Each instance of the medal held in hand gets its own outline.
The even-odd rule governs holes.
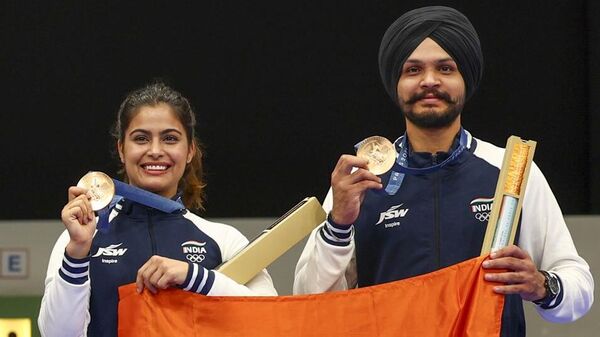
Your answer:
[[[369,161],[368,166],[369,171],[376,175],[382,175],[391,169],[396,159],[396,152],[393,144],[389,140],[384,137],[378,136],[373,136],[365,139],[359,144],[356,155],[361,158],[367,159]]]
[[[97,212],[98,218],[97,229],[103,232],[109,231],[109,218],[110,208],[108,207],[114,199],[116,201],[125,198],[130,200],[166,213],[184,210],[185,206],[181,200],[173,200],[129,184],[113,179],[104,173],[97,171],[90,171],[80,179],[76,186],[87,189],[90,196],[90,201],[93,211]]]
[[[98,211],[109,205],[115,194],[115,186],[113,181],[107,174],[97,171],[90,171],[79,180],[76,187],[84,188],[88,190],[91,197],[91,203],[93,211]]]

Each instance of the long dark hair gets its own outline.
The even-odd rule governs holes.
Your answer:
[[[179,181],[178,189],[183,192],[182,198],[185,206],[191,209],[204,209],[203,204],[205,183],[203,179],[202,153],[201,144],[195,135],[195,130],[196,122],[195,115],[188,100],[177,91],[168,86],[161,81],[155,81],[150,84],[129,93],[120,106],[117,116],[116,122],[112,132],[115,141],[123,143],[124,139],[125,133],[131,121],[139,111],[142,106],[156,106],[157,104],[164,103],[169,105],[185,129],[188,143],[195,145],[195,152],[190,163],[186,165],[183,177]],[[123,166],[119,172],[122,175],[124,180],[128,180]]]

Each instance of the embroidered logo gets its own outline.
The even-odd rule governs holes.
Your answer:
[[[473,200],[472,200],[470,204],[471,212],[474,214],[475,218],[481,222],[487,222],[489,218],[492,207],[493,198],[478,198]]]
[[[387,220],[400,218],[405,217],[409,210],[408,208],[399,208],[404,204],[400,204],[390,207],[387,211],[380,213],[379,221],[375,224],[377,225],[381,224],[384,220]],[[395,227],[393,226],[389,226],[389,224],[384,225],[386,228],[391,227]],[[399,222],[395,222],[396,227],[398,224],[399,226]]]
[[[199,263],[203,261],[206,257],[207,250],[205,249],[206,242],[191,241],[187,241],[181,244],[182,250],[187,260],[193,263]]]
[[[107,247],[100,247],[95,255],[91,256],[93,257],[104,256],[110,256],[114,257],[119,256],[123,256],[128,249],[129,248],[118,248],[123,244],[121,243],[117,244],[114,244]]]
[[[96,253],[91,257],[97,257],[102,256],[101,262],[105,264],[115,264],[119,262],[115,257],[123,256],[128,249],[129,248],[118,248],[123,244],[121,243],[117,244],[114,244],[107,247],[100,247]],[[112,257],[114,258],[104,258],[104,256]]]

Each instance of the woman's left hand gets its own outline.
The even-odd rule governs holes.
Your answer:
[[[145,287],[153,293],[157,293],[158,289],[164,289],[181,284],[185,281],[188,271],[188,263],[178,260],[170,259],[162,256],[154,255],[138,270],[136,281],[137,292],[141,293]]]

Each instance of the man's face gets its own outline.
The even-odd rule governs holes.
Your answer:
[[[456,64],[449,54],[430,38],[426,38],[413,52],[403,65],[397,87],[397,92],[400,106],[406,118],[418,127],[427,128],[439,128],[447,126],[454,122],[461,112],[464,104],[465,94],[465,84]]]

